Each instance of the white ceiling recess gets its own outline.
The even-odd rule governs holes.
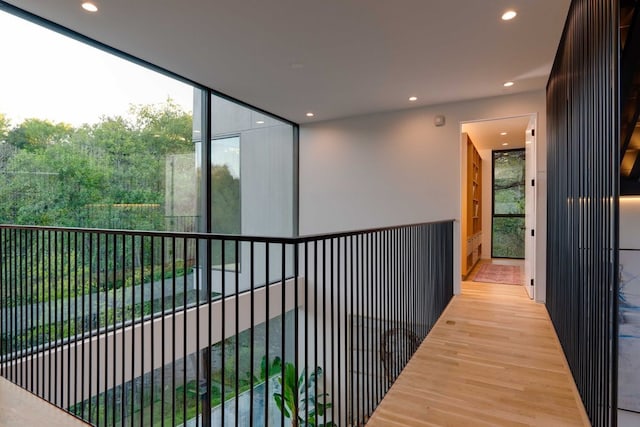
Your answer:
[[[530,115],[515,117],[471,122],[463,123],[461,128],[463,132],[467,133],[473,142],[478,151],[489,150],[504,150],[522,148],[525,146],[525,133],[531,117]],[[506,136],[501,134],[506,132]]]
[[[100,10],[92,15],[81,9],[81,0],[8,0],[11,4],[190,79],[295,122],[301,123],[542,89],[546,83],[571,0],[404,0],[400,2],[384,0],[188,0],[95,0]],[[513,21],[504,22],[499,18],[506,9],[514,9],[519,13]],[[516,82],[510,89],[502,86],[509,80]],[[414,102],[407,101],[411,95],[419,98]],[[306,112],[313,112],[315,117],[307,117]]]

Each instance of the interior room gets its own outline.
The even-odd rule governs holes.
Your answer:
[[[509,118],[481,120],[461,124],[462,182],[462,265],[463,280],[518,285],[522,286],[534,279],[535,261],[532,231],[535,227],[535,205],[526,207],[527,197],[530,204],[535,198],[535,180],[526,176],[535,176],[535,114]],[[525,251],[527,243],[533,245]],[[527,155],[534,158],[527,162]],[[533,298],[533,290],[529,289],[530,294]],[[527,222],[527,212],[530,217]]]
[[[0,72],[0,425],[103,426],[348,426],[431,425],[638,426],[640,414],[639,318],[640,118],[640,1],[630,0],[409,0],[405,1],[195,0],[0,0],[0,38],[3,42]]]

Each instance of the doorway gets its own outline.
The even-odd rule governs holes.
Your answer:
[[[490,269],[483,266],[516,266],[518,275],[503,283],[522,285],[533,299],[535,292],[535,240],[536,208],[535,175],[536,171],[535,144],[536,113],[518,116],[461,122],[461,218],[462,280],[474,280],[479,270]],[[477,167],[470,164],[477,152]],[[512,267],[494,267],[495,270],[507,270]],[[481,226],[475,225],[480,220]]]

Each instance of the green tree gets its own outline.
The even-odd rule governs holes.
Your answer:
[[[6,141],[17,148],[32,151],[45,148],[48,146],[65,142],[69,140],[73,132],[73,128],[69,125],[64,123],[54,123],[48,120],[44,120],[35,118],[25,119],[20,125],[7,132]]]
[[[0,218],[4,223],[81,226],[111,228],[164,229],[165,179],[167,156],[193,152],[192,131],[192,116],[170,100],[158,105],[132,105],[127,116],[103,116],[98,123],[74,128],[66,124],[40,119],[28,119],[11,129],[5,115],[0,115],[0,137],[5,138],[7,143],[0,142],[0,195],[4,202],[0,208]],[[239,232],[239,184],[227,172],[218,172],[214,181],[218,196],[215,216],[226,233]]]
[[[109,171],[105,165],[83,152],[75,145],[65,144],[51,146],[44,150],[35,151],[21,150],[11,158],[4,173],[0,177],[0,198],[5,201],[0,207],[0,222],[7,223],[66,226],[77,226],[81,221],[85,206],[99,201],[104,190]]]
[[[5,114],[1,113],[0,114],[0,143],[5,142],[7,138],[10,128],[10,121],[6,116]]]

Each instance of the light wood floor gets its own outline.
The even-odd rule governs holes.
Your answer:
[[[578,426],[589,425],[588,421],[545,307],[530,300],[521,286],[463,282],[462,295],[456,296],[368,422],[367,427],[412,426]]]
[[[89,425],[36,396],[1,377],[0,378],[0,427],[29,427],[33,426],[62,427],[83,427]]]

